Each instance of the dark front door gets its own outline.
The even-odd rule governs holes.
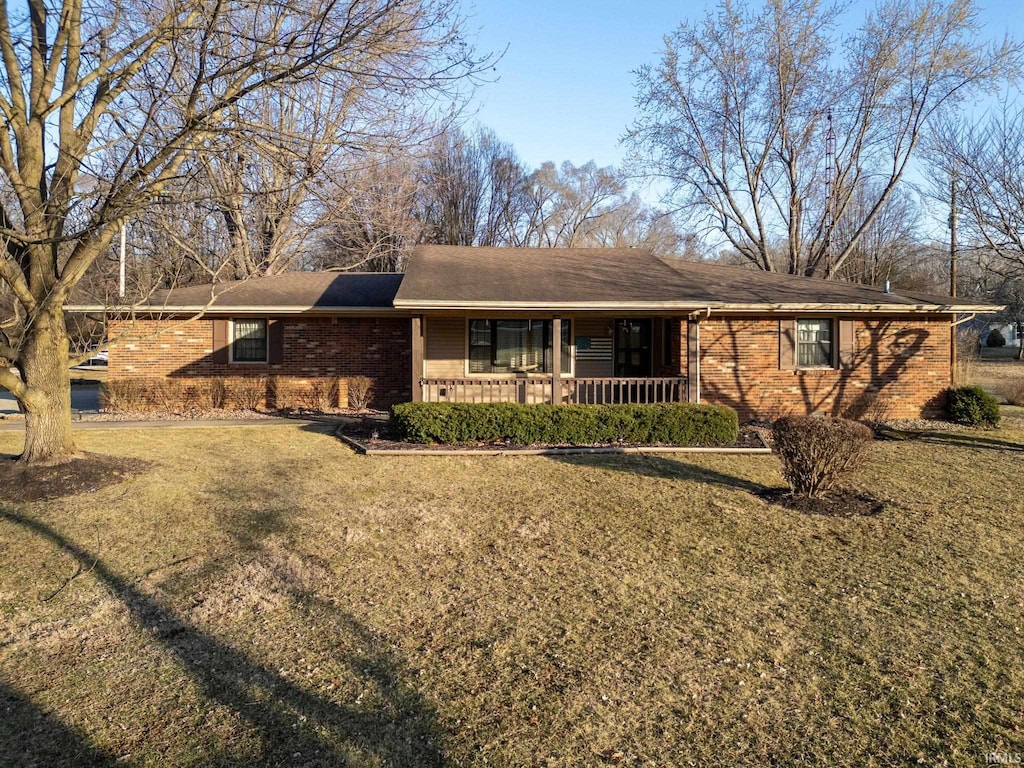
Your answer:
[[[652,328],[650,319],[617,319],[615,325],[615,376],[626,378],[643,378],[652,376]]]

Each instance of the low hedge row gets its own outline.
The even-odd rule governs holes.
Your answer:
[[[738,420],[736,412],[726,407],[691,403],[622,405],[564,405],[497,403],[456,404],[452,403],[404,403],[392,407],[390,422],[392,433],[402,440],[411,442],[451,444],[509,442],[514,444],[585,445],[622,442],[641,444],[666,444],[692,446],[722,446],[734,444],[738,437]]]

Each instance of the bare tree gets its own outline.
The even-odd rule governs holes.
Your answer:
[[[950,118],[939,123],[931,134],[930,159],[935,182],[932,196],[940,200],[951,182],[955,184],[960,236],[968,274],[973,276],[976,288],[1007,307],[1000,319],[1017,326],[1019,332],[1024,322],[1024,138],[1024,108],[1006,103],[1000,110],[974,124],[964,118]],[[1018,353],[1018,359],[1024,359],[1024,346]]]
[[[150,206],[201,151],[238,127],[238,108],[305,82],[320,81],[332,92],[350,93],[357,98],[384,92],[413,96],[424,89],[448,89],[475,70],[474,55],[461,36],[459,19],[450,0],[173,0],[162,3],[65,0],[58,9],[45,0],[28,0],[24,5],[0,11],[0,108],[6,124],[0,134],[0,226],[7,247],[0,254],[0,276],[20,308],[3,326],[0,355],[13,363],[18,373],[0,367],[0,384],[12,392],[27,412],[23,462],[66,460],[75,451],[70,426],[69,341],[62,306],[88,270],[109,247],[122,222]]]
[[[567,161],[557,167],[551,162],[544,163],[525,180],[523,215],[517,236],[517,244],[538,247],[591,247],[595,246],[646,247],[660,252],[675,253],[681,243],[673,218],[651,208],[642,202],[638,195],[628,193],[626,177],[620,170],[613,167],[598,167],[593,161],[578,167]]]
[[[904,176],[930,119],[939,111],[1019,70],[1020,45],[978,43],[980,27],[972,0],[884,0],[846,40],[839,36],[841,8],[810,0],[768,0],[759,10],[742,1],[725,0],[700,23],[685,23],[666,38],[661,63],[638,70],[640,115],[626,136],[646,174],[669,181],[675,202],[694,224],[719,233],[742,258],[762,270],[832,276],[853,256]],[[848,229],[841,241],[836,235],[839,221]]]
[[[920,212],[914,199],[906,188],[897,188],[883,202],[878,213],[867,226],[862,225],[870,213],[869,209],[881,196],[880,191],[865,183],[856,189],[843,216],[836,224],[834,239],[836,251],[845,251],[847,243],[856,238],[855,244],[849,249],[847,258],[834,272],[835,276],[851,282],[880,287],[887,281],[896,281],[912,272],[921,258],[927,258],[927,254],[920,251]]]
[[[643,203],[638,194],[634,193],[621,204],[613,207],[598,216],[579,239],[579,244],[583,246],[616,247],[641,247],[665,255],[678,255],[694,244],[692,240],[688,243],[677,228],[671,215],[658,211]]]
[[[600,218],[623,204],[627,185],[613,167],[599,168],[593,161],[578,167],[567,161],[558,168],[551,162],[545,163],[532,174],[529,181],[530,225],[526,234],[527,242],[546,247],[579,247]]]
[[[423,199],[421,210],[427,241],[447,245],[469,246],[476,244],[480,217],[485,204],[487,167],[482,144],[476,137],[467,136],[461,129],[455,128],[442,134],[423,163],[419,184]]]
[[[958,210],[962,235],[967,245],[993,255],[992,269],[1012,277],[1024,274],[1024,138],[1024,108],[1007,107],[975,126],[963,120],[948,120],[941,123],[933,133],[931,159],[936,176],[942,180],[934,192],[937,197],[944,189],[948,178],[955,177],[958,191]]]
[[[411,245],[422,242],[453,245],[563,247],[645,247],[663,253],[677,253],[683,242],[672,217],[649,207],[635,194],[629,195],[625,175],[615,168],[598,168],[593,162],[582,165],[546,163],[531,173],[519,160],[513,147],[484,127],[470,132],[449,126],[417,156],[416,151],[389,153],[373,166],[337,174],[337,196],[345,201],[347,218],[333,226],[320,257],[302,262],[320,267],[400,270]]]
[[[423,223],[425,241],[438,244],[492,246],[512,241],[521,216],[522,187],[526,174],[510,144],[500,141],[492,130],[482,127],[469,134],[454,126],[441,134],[421,162],[419,173],[420,204],[419,215]]]
[[[336,211],[330,227],[320,246],[306,255],[302,263],[305,268],[393,272],[403,271],[411,248],[423,238],[423,224],[417,216],[418,189],[417,184],[417,160],[409,154],[392,153],[345,169],[335,175],[334,184],[327,192],[336,200]]]

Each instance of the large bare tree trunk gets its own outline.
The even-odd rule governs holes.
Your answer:
[[[19,460],[24,463],[53,463],[66,460],[74,455],[75,448],[71,432],[71,404],[69,374],[69,341],[62,310],[58,309],[37,316],[33,325],[28,331],[19,365],[22,376],[28,389],[22,402],[25,413],[26,426],[24,451]]]
[[[168,0],[159,3],[26,0],[15,4],[0,3],[0,279],[5,304],[0,309],[0,383],[18,399],[26,414],[24,463],[56,463],[74,456],[70,414],[69,340],[62,307],[120,229],[163,201],[199,153],[230,150],[246,157],[258,146],[291,147],[305,132],[254,119],[261,105],[287,109],[302,101],[296,90],[305,84],[341,102],[328,132],[311,127],[312,136],[326,137],[317,152],[373,150],[408,131],[405,110],[414,110],[424,97],[463,99],[462,83],[490,66],[489,57],[477,57],[461,33],[463,19],[453,0]],[[318,155],[301,172],[291,176],[311,177]],[[284,220],[277,207],[271,207],[275,229]]]

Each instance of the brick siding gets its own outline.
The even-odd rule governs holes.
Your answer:
[[[779,364],[779,318],[712,317],[700,323],[702,401],[736,408],[742,421],[766,421],[788,414],[824,413],[852,417],[913,418],[938,415],[943,408],[942,393],[950,384],[950,317],[861,317],[855,319],[855,352],[851,369],[782,370]],[[277,406],[300,405],[317,379],[341,378],[337,399],[340,405],[347,405],[346,378],[367,376],[375,382],[374,407],[382,407],[411,399],[411,327],[409,318],[284,318],[283,364],[217,364],[212,361],[212,318],[187,322],[144,320],[112,327],[112,336],[124,336],[110,352],[108,379],[167,378],[187,384],[223,378],[231,392],[231,383],[258,376],[275,377]],[[686,320],[681,320],[672,339],[682,376],[686,373],[687,347]],[[659,371],[664,374],[675,373],[675,364]]]
[[[736,408],[742,421],[769,421],[784,415],[820,413],[857,418],[867,417],[914,418],[939,415],[943,409],[942,393],[950,384],[950,348],[951,330],[949,317],[861,317],[854,320],[856,344],[851,369],[787,370],[780,369],[779,320],[774,318],[713,317],[700,323],[702,401]],[[683,360],[686,353],[686,333],[681,338]]]
[[[304,405],[315,382],[340,379],[336,401],[343,407],[347,405],[347,380],[354,377],[369,377],[374,383],[373,406],[382,408],[411,398],[411,327],[409,318],[283,317],[283,360],[281,364],[216,363],[213,359],[213,318],[205,317],[187,322],[168,320],[143,320],[113,324],[109,333],[116,342],[109,352],[108,380],[168,378],[185,386],[206,384],[215,379],[225,380],[229,394],[244,378],[273,377],[275,395],[266,397],[265,404],[279,407]]]

